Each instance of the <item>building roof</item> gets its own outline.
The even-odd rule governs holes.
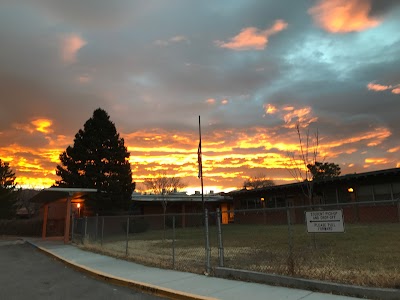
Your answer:
[[[320,180],[313,181],[317,185],[322,185],[332,183],[354,182],[356,181],[369,179],[381,177],[400,176],[400,168],[391,168],[382,170],[360,173],[348,174],[336,177]],[[282,190],[292,190],[300,188],[307,183],[303,182],[296,182],[294,183],[286,184],[266,187],[262,188],[247,190],[248,189],[236,190],[228,193],[228,195],[233,196],[244,194],[249,194],[262,192]]]
[[[83,188],[64,188],[52,187],[43,190],[31,198],[31,202],[36,203],[45,204],[58,201],[64,200],[71,196],[71,201],[78,199],[80,199],[87,194],[93,192],[97,192],[97,189]]]
[[[199,202],[201,203],[204,198],[204,202],[217,202],[229,200],[232,200],[232,198],[228,196],[219,194],[207,194],[203,195],[199,194],[188,195],[185,193],[175,193],[163,195],[159,194],[142,194],[134,193],[132,196],[132,201],[139,202],[161,202],[165,201],[170,202]]]

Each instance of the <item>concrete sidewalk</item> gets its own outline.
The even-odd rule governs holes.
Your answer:
[[[266,299],[281,300],[279,299],[294,300],[315,300],[319,299],[330,300],[359,299],[357,298],[321,293],[304,290],[281,287],[212,277],[185,272],[174,271],[145,266],[138,264],[82,250],[75,246],[71,245],[66,245],[59,241],[45,241],[38,239],[33,239],[27,238],[24,240],[46,253],[81,271],[89,273],[91,275],[113,283],[123,285],[161,296],[173,299],[215,299],[238,300],[247,299],[251,300]]]

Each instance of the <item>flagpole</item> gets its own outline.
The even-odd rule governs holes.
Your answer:
[[[199,138],[198,157],[199,171],[199,175],[201,182],[201,193],[203,210],[204,212],[205,206],[204,197],[203,184],[203,180],[202,161],[202,151],[201,146],[202,148],[201,141],[201,129],[200,114],[199,116]]]

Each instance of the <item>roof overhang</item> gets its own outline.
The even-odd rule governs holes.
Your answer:
[[[62,188],[53,187],[42,190],[38,194],[31,198],[31,202],[35,203],[46,204],[59,201],[64,201],[70,198],[71,202],[78,201],[83,197],[88,194],[97,192],[97,189],[85,188]]]

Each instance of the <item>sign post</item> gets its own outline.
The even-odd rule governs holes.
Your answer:
[[[343,232],[345,231],[343,219],[343,210],[330,210],[326,211],[305,211],[306,216],[307,232],[310,233],[332,233]]]

